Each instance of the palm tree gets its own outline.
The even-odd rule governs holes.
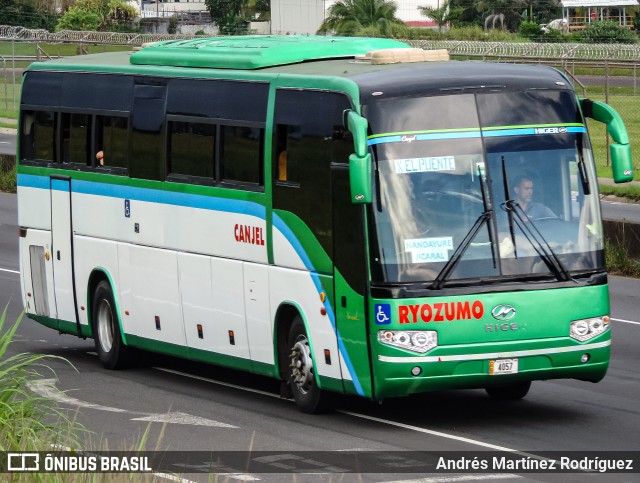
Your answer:
[[[387,31],[391,25],[402,25],[402,21],[395,16],[397,8],[396,4],[391,0],[339,0],[329,8],[329,14],[320,27],[317,33],[326,33],[332,31],[341,35],[353,35],[363,28],[372,27],[377,27],[381,33]]]
[[[451,21],[459,18],[462,12],[462,9],[458,7],[455,8],[451,7],[452,0],[445,0],[441,5],[436,8],[432,7],[418,7],[422,15],[430,18],[435,21],[439,31],[443,28],[442,27]],[[440,2],[437,3],[440,5]]]

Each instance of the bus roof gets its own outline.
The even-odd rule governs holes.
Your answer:
[[[573,89],[569,81],[558,71],[546,66],[481,62],[428,62],[377,64],[359,61],[354,57],[385,48],[407,48],[406,44],[388,39],[286,36],[250,36],[245,37],[213,38],[164,42],[146,47],[137,52],[116,52],[69,57],[31,65],[29,70],[64,70],[204,78],[231,78],[267,81],[275,76],[288,76],[315,78],[311,83],[317,83],[320,78],[343,78],[357,84],[362,98],[382,92],[384,97],[480,90]]]
[[[130,62],[137,65],[153,65],[234,69],[255,69],[323,59],[352,57],[376,50],[394,48],[408,48],[407,44],[391,39],[375,38],[307,36],[240,36],[236,37],[219,37],[185,40],[171,40],[150,45],[131,55]]]

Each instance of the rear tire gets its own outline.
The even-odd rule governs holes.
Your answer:
[[[287,343],[288,351],[286,357],[288,364],[286,373],[287,380],[298,408],[305,413],[315,414],[327,411],[331,406],[330,395],[318,387],[309,343],[304,324],[299,314],[294,320],[289,332]]]
[[[92,308],[92,318],[95,347],[102,365],[107,369],[121,369],[131,365],[132,357],[132,351],[124,345],[120,332],[115,302],[110,284],[106,281],[101,281],[98,285],[94,293]]]
[[[530,381],[501,386],[494,386],[485,388],[486,391],[492,399],[504,401],[512,401],[519,400],[525,397],[529,391],[532,382]]]

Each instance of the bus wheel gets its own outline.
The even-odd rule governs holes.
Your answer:
[[[105,281],[101,281],[96,288],[93,299],[93,318],[92,316],[94,338],[96,350],[103,367],[110,369],[119,369],[128,366],[130,362],[131,351],[126,347],[122,341],[118,323],[117,315],[115,311],[115,303],[111,287],[109,283]]]
[[[328,399],[330,395],[318,388],[315,377],[313,362],[308,338],[301,318],[298,315],[294,320],[289,332],[288,340],[289,354],[287,358],[289,365],[287,373],[288,377],[288,381],[292,391],[294,399],[298,407],[302,412],[309,413],[320,413],[326,411],[329,407]]]
[[[531,384],[530,380],[526,382],[523,382],[509,385],[489,387],[485,388],[486,391],[492,399],[507,401],[519,400],[525,397],[529,391]]]

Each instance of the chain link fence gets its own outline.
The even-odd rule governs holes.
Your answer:
[[[447,49],[453,59],[500,62],[545,64],[562,70],[573,83],[580,96],[607,102],[617,109],[625,122],[631,139],[635,168],[640,170],[640,44],[559,44],[436,40],[412,40],[406,42],[413,46],[425,49]],[[0,25],[0,124],[7,124],[6,118],[15,119],[19,100],[19,87],[23,70],[33,61],[82,54],[118,50],[129,50],[144,43],[164,40],[193,38],[193,35],[139,34],[128,33],[64,31],[53,33],[47,31]],[[593,145],[600,175],[608,176],[608,155],[606,130],[595,123],[591,128]]]

